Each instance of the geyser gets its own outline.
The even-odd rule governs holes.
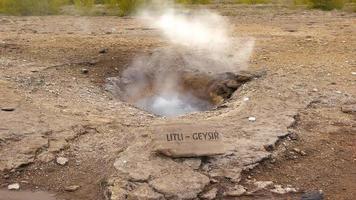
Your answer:
[[[141,17],[146,21],[161,31],[163,37],[167,39],[168,43],[165,47],[154,49],[151,54],[137,56],[122,74],[118,77],[110,78],[106,87],[121,99],[154,114],[164,116],[176,116],[194,112],[210,110],[230,97],[235,90],[249,78],[238,75],[239,71],[247,67],[247,62],[253,49],[254,41],[250,39],[243,40],[231,37],[229,31],[226,20],[217,14],[206,10],[191,11],[168,8],[154,14],[146,10],[142,12]]]

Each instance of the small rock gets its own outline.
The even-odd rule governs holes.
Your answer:
[[[252,122],[256,121],[256,117],[249,117],[248,120]]]
[[[356,104],[352,104],[354,105],[345,105],[341,107],[341,111],[345,113],[356,113]]]
[[[351,72],[352,75],[356,75],[356,72]]]
[[[15,110],[15,108],[11,107],[4,107],[0,109],[3,111],[10,112],[11,112]]]
[[[104,48],[99,51],[100,54],[104,54],[108,52],[108,49],[106,48]]]
[[[215,199],[217,194],[218,190],[217,188],[213,188],[211,189],[202,195],[201,194],[201,198],[210,200]]]
[[[298,135],[294,132],[291,133],[287,136],[292,140],[298,140]]]
[[[236,89],[242,84],[239,83],[235,80],[229,80],[226,82],[226,86],[230,88]]]
[[[249,101],[249,97],[245,97],[244,96],[243,101]]]
[[[68,163],[68,159],[64,157],[57,157],[56,162],[58,163],[56,164],[62,165],[62,166],[67,164]]]
[[[281,185],[275,185],[275,188],[270,191],[277,194],[284,194],[292,192],[297,192],[297,189],[291,187],[287,187],[283,188]]]
[[[8,185],[8,190],[19,190],[20,188],[20,187],[19,183],[16,183]]]
[[[82,75],[83,74],[86,74],[90,71],[88,69],[84,68],[82,69],[81,70]]]
[[[79,189],[81,187],[78,185],[70,185],[72,186],[68,186],[63,189],[68,192],[73,192]]]
[[[319,89],[315,88],[314,87],[313,92],[318,92],[318,90]]]
[[[322,200],[324,199],[323,194],[323,192],[321,191],[311,191],[313,192],[308,192],[304,194],[301,196],[301,200]]]
[[[236,186],[231,190],[226,191],[224,194],[224,196],[237,197],[243,195],[246,191],[246,190],[242,185],[238,185]]]
[[[261,190],[266,188],[272,185],[274,183],[271,181],[258,181],[254,182],[254,185],[257,187],[256,190]]]
[[[196,170],[200,168],[201,163],[201,159],[199,158],[188,158],[184,160],[183,163],[184,164]]]

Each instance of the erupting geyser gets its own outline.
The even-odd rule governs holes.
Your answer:
[[[248,60],[252,51],[254,45],[254,41],[250,39],[240,40],[229,36],[229,31],[226,20],[214,13],[207,11],[203,11],[189,12],[185,10],[169,9],[165,9],[163,12],[154,14],[144,11],[141,17],[158,28],[169,43],[166,47],[156,49],[149,55],[145,55],[137,56],[123,73],[118,77],[110,78],[108,86],[109,90],[118,95],[120,99],[131,103],[142,109],[157,115],[166,116],[174,116],[181,115],[193,112],[209,110],[226,99],[242,84],[248,80],[236,74],[242,69],[246,68]]]

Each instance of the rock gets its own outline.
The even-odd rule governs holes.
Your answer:
[[[157,125],[153,127],[153,136],[154,150],[167,156],[172,157],[193,157],[210,156],[217,155],[225,153],[225,148],[224,144],[222,140],[223,135],[222,133],[223,127],[216,125],[205,123],[196,124],[184,123],[168,123],[166,124]]]
[[[229,190],[224,193],[224,196],[237,197],[243,195],[246,191],[246,189],[241,185],[236,185],[233,189]]]
[[[84,68],[82,69],[81,70],[82,75],[83,74],[86,74],[90,71],[88,69]]]
[[[252,122],[256,121],[256,117],[249,117],[248,120]]]
[[[11,107],[2,107],[1,110],[6,112],[10,112],[15,111],[15,108]]]
[[[273,183],[272,181],[257,181],[253,183],[255,184],[254,185],[257,187],[255,191],[261,190],[266,188],[274,184]]]
[[[356,113],[356,104],[352,104],[354,105],[345,105],[341,107],[341,111],[345,113]]]
[[[277,194],[284,194],[292,192],[297,192],[297,189],[290,187],[286,187],[284,188],[280,185],[276,185],[274,186],[275,188],[270,191]]]
[[[68,192],[73,192],[79,189],[81,187],[78,185],[70,185],[72,186],[68,186],[63,189]]]
[[[217,194],[218,190],[217,188],[213,188],[203,194],[201,196],[202,199],[206,199],[210,200],[215,199]]]
[[[55,159],[55,155],[49,152],[45,151],[41,153],[37,156],[37,159],[41,161],[42,162],[46,163],[51,161]]]
[[[104,48],[99,51],[100,54],[104,54],[108,52],[108,49],[106,48]]]
[[[56,161],[57,163],[58,164],[63,166],[67,164],[68,163],[68,159],[64,157],[57,157]]]
[[[227,87],[235,89],[239,88],[241,85],[241,83],[240,83],[235,80],[229,80],[225,83]]]
[[[154,191],[148,184],[144,183],[136,188],[130,193],[128,195],[128,199],[137,200],[157,200],[164,199],[162,194],[160,194]]]
[[[208,177],[202,174],[196,172],[190,171],[183,171],[180,173],[171,173],[167,175],[163,175],[162,177],[155,179],[149,182],[150,186],[160,193],[165,194],[165,197],[170,197],[180,199],[189,199],[196,198],[197,196],[204,188],[210,182]]]
[[[322,200],[324,199],[323,192],[321,191],[311,191],[313,192],[308,192],[304,194],[301,196],[301,200]]]
[[[200,168],[201,163],[201,159],[199,158],[186,158],[188,159],[184,159],[183,164],[187,165],[187,166],[191,167],[191,168],[196,170]]]
[[[14,183],[9,185],[8,186],[8,190],[19,190],[20,188],[20,187],[19,183]]]
[[[356,72],[351,72],[352,75],[356,75]]]
[[[227,169],[226,168],[220,169],[214,169],[209,172],[210,177],[214,177],[212,178],[219,177],[224,177],[230,179],[230,181],[235,182],[233,183],[238,183],[240,181],[241,177],[241,174],[242,170],[243,169],[235,167],[237,168]]]

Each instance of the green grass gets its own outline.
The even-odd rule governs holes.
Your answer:
[[[269,0],[235,0],[236,3],[243,4],[262,4],[271,3],[271,1]]]
[[[181,4],[207,4],[211,3],[211,0],[177,0],[174,2]]]
[[[317,9],[325,10],[342,9],[344,6],[348,1],[346,0],[294,0],[294,4],[297,5],[306,5],[310,8]],[[355,0],[350,0],[353,1]]]
[[[4,13],[14,15],[42,15],[55,14],[59,13],[60,9],[60,7],[68,3],[70,1],[68,0],[0,0],[0,13]]]

